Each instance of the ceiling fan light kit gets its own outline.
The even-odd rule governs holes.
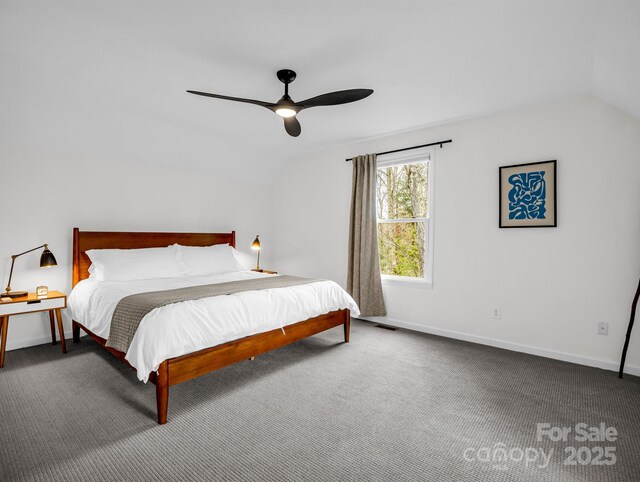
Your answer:
[[[276,103],[272,103],[251,99],[240,98],[189,90],[186,92],[197,95],[253,104],[265,107],[274,112],[278,115],[283,118],[286,132],[291,136],[296,137],[300,135],[301,131],[301,126],[296,116],[301,110],[312,107],[336,105],[349,103],[364,99],[373,93],[373,89],[351,89],[342,91],[338,91],[320,95],[297,103],[292,100],[288,93],[288,85],[295,80],[296,74],[293,70],[287,69],[282,69],[277,72],[278,79],[285,84],[285,89],[284,94]]]
[[[290,117],[295,116],[297,112],[293,109],[288,107],[282,106],[278,108],[277,108],[275,112],[280,116],[283,117]]]

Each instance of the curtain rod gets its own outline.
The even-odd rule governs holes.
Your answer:
[[[453,142],[450,138],[449,140],[440,141],[421,145],[410,147],[393,150],[383,152],[379,153],[376,153],[377,156],[409,150],[425,147],[436,145],[440,145],[440,148],[442,148],[444,143],[445,144]],[[354,158],[347,158],[346,162],[352,161]]]

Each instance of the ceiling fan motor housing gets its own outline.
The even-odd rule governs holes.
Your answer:
[[[296,79],[296,72],[292,70],[288,69],[283,69],[278,71],[277,72],[277,76],[280,81],[286,84],[288,84],[292,82]]]

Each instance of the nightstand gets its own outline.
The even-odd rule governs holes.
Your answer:
[[[9,317],[15,315],[47,311],[49,312],[49,316],[52,340],[52,344],[56,345],[56,339],[54,319],[54,311],[57,319],[59,333],[61,340],[62,352],[66,354],[66,347],[62,322],[61,309],[66,308],[67,302],[67,298],[65,294],[57,291],[50,291],[46,297],[39,297],[34,293],[30,293],[26,296],[13,299],[7,302],[0,302],[0,326],[1,334],[0,357],[0,368],[4,367],[5,352],[8,328]]]
[[[252,271],[257,272],[259,272],[267,274],[278,274],[278,272],[264,269],[252,269]]]

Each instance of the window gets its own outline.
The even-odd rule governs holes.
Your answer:
[[[380,156],[377,164],[376,207],[378,222],[378,241],[381,275],[386,285],[395,282],[413,282],[432,283],[433,207],[432,189],[434,174],[433,164],[434,152],[433,148],[423,148]]]

